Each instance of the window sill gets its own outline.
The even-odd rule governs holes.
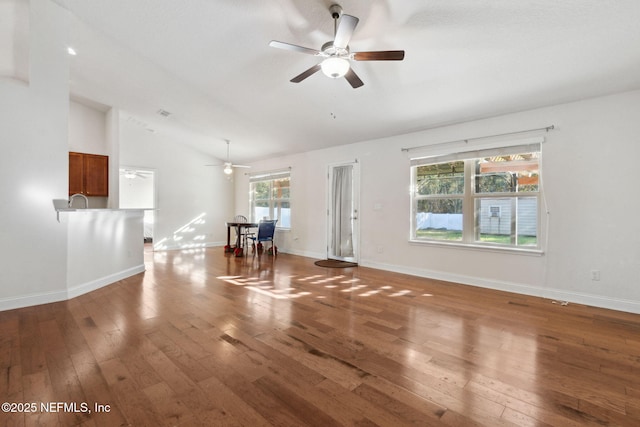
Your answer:
[[[544,255],[544,250],[537,248],[511,247],[506,247],[494,245],[487,245],[473,244],[458,242],[448,242],[429,240],[424,240],[410,239],[409,243],[413,245],[424,246],[430,246],[446,248],[464,249],[477,251],[492,252],[507,254],[534,256],[540,256]]]

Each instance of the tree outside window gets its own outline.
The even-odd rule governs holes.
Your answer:
[[[472,153],[457,153],[412,160],[413,189],[412,194],[413,217],[411,234],[414,240],[453,242],[465,244],[512,247],[539,248],[540,148],[539,143],[520,146],[476,151]]]
[[[290,174],[287,170],[286,172],[257,175],[250,177],[250,200],[252,221],[256,222],[262,219],[278,219],[277,228],[290,228],[291,224],[290,193]]]

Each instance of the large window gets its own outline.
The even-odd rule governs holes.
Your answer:
[[[539,248],[540,166],[540,143],[501,148],[497,148],[411,159],[411,170],[413,179],[412,198],[413,211],[412,240],[506,247]]]
[[[251,220],[256,222],[262,219],[278,219],[277,227],[282,228],[291,228],[290,193],[290,170],[284,171],[252,175],[250,178],[250,192]]]

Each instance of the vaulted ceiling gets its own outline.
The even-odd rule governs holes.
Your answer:
[[[632,0],[603,1],[599,0],[340,0],[344,12],[361,19],[349,44],[352,51],[404,49],[404,61],[351,62],[365,85],[355,90],[343,79],[331,79],[318,72],[297,85],[288,80],[320,61],[317,57],[268,47],[272,39],[317,49],[333,38],[333,21],[329,12],[330,0],[53,0],[71,11],[70,43],[79,54],[71,59],[71,91],[75,98],[119,108],[133,125],[168,134],[223,159],[226,155],[225,139],[232,140],[232,160],[241,162],[406,133],[435,126],[640,88],[640,1]],[[159,109],[171,113],[168,117],[158,114]]]

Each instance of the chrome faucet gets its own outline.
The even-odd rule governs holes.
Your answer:
[[[88,199],[85,195],[80,193],[75,193],[77,194],[73,194],[69,199],[69,201],[68,205],[71,209],[74,199],[77,197],[81,197],[84,199],[85,203],[85,208],[88,208]]]

